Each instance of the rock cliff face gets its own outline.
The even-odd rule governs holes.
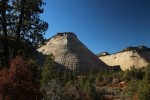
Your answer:
[[[114,54],[110,54],[109,56],[109,54],[105,55],[105,53],[102,53],[98,55],[99,59],[103,61],[110,66],[120,65],[121,69],[124,70],[128,69],[132,66],[138,67],[142,67],[148,65],[150,62],[150,49],[144,46],[139,46],[141,47],[128,47],[123,50],[119,52]]]
[[[48,40],[45,44],[45,45],[42,46],[37,50],[43,54],[48,55],[52,53],[54,55],[55,59],[55,60],[58,64],[63,66],[67,68],[67,69],[74,70],[79,69],[77,70],[82,70],[86,71],[90,69],[97,70],[106,70],[108,67],[105,63],[98,59],[98,57],[91,52],[77,37],[74,33],[67,32],[65,33],[59,33]]]

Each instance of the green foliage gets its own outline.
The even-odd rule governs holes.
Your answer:
[[[131,97],[130,98],[137,92],[137,88],[139,83],[139,81],[134,79],[130,81],[129,81],[127,85],[126,92],[127,96]]]
[[[126,70],[124,74],[124,76],[123,76],[126,81],[129,81],[133,79],[137,79],[142,80],[144,76],[144,70],[143,72],[142,68],[135,68],[135,66],[133,66],[129,69],[131,70]]]
[[[6,28],[2,28],[0,31],[0,35],[2,35],[6,37],[8,36],[15,37],[17,41],[17,39],[18,39],[27,43],[28,42],[30,41],[31,44],[34,45],[37,43],[41,43],[41,42],[43,38],[42,34],[47,30],[48,26],[48,24],[42,20],[41,20],[39,16],[43,11],[42,5],[46,5],[45,4],[42,0],[7,0],[2,0],[0,3],[0,5],[4,5],[2,6],[0,6],[0,11],[3,11],[3,13],[0,13],[0,18],[1,18],[3,23],[1,25],[0,23],[0,27],[8,27]],[[6,24],[6,20],[7,22],[9,24]],[[5,29],[5,33],[4,31]]]
[[[147,81],[142,81],[139,83],[138,90],[138,96],[140,100],[150,100],[150,83]]]
[[[119,71],[117,72],[116,72],[111,75],[113,77],[111,78],[116,78],[120,80],[124,80],[123,79],[124,72],[123,71]]]
[[[63,77],[64,81],[68,81],[69,79],[69,75],[68,71],[65,71]]]
[[[42,74],[43,79],[41,80],[41,84],[45,84],[42,86],[44,86],[46,95],[48,94],[46,93],[50,93],[50,88],[48,90],[48,87],[54,87],[56,83],[53,83],[52,79],[58,79],[61,87],[59,91],[59,89],[56,90],[61,92],[62,93],[57,92],[57,94],[60,96],[56,96],[67,100],[73,99],[77,99],[81,98],[88,99],[85,97],[87,97],[94,100],[101,100],[103,96],[101,95],[103,95],[101,90],[99,91],[96,87],[98,82],[104,82],[107,84],[111,84],[112,80],[112,79],[116,78],[119,80],[124,81],[124,78],[127,83],[123,84],[127,87],[124,91],[123,89],[123,98],[128,98],[132,99],[135,94],[138,94],[140,99],[143,100],[148,100],[149,98],[149,90],[150,92],[149,85],[149,75],[150,69],[148,65],[145,69],[143,68],[139,68],[131,67],[131,70],[115,72],[113,73],[106,72],[102,73],[103,72],[95,73],[91,71],[90,71],[85,74],[80,73],[80,75],[78,71],[71,71],[67,70],[63,73],[60,74],[61,78],[57,78],[59,77],[55,74],[57,73],[54,68],[54,66],[53,57],[48,57],[45,63]],[[52,94],[47,96],[49,96],[50,99],[51,97],[51,95],[54,95],[53,91],[51,91]],[[48,85],[52,84],[51,85],[51,86]],[[143,89],[141,88],[144,87]]]
[[[86,79],[84,76],[80,76],[77,81],[78,81],[79,86],[83,91],[84,87],[84,86]]]
[[[91,83],[89,79],[87,79],[84,84],[84,86],[83,91],[89,95],[95,100],[100,100],[102,96],[102,94],[101,94],[99,90],[98,92],[94,86],[95,85]]]
[[[124,77],[126,80],[127,81],[128,81],[126,92],[127,96],[131,97],[130,98],[136,93],[137,93],[140,100],[149,100],[150,98],[150,82],[149,84],[150,80],[150,65],[149,65],[144,68],[139,68],[131,67],[131,70],[128,70],[124,72]]]
[[[29,51],[28,49],[25,49],[25,47],[36,47],[42,44],[45,39],[44,39],[43,35],[47,29],[48,27],[48,23],[47,23],[42,20],[41,19],[39,15],[43,13],[43,10],[42,5],[44,5],[46,4],[42,1],[44,0],[1,0],[0,3],[0,26],[0,56],[2,57],[0,60],[0,66],[4,66],[8,68],[9,68],[10,59],[13,58],[17,57],[16,56],[21,54],[20,51],[23,52],[21,51],[25,52],[25,55],[27,56],[29,52],[26,52],[26,50]],[[33,48],[32,49],[33,52]]]
[[[60,100],[60,99],[64,97],[62,97],[64,94],[63,87],[61,81],[59,79],[55,78],[56,79],[51,79],[47,84],[47,85],[43,87],[43,99],[46,100]]]
[[[145,79],[150,82],[150,64],[146,66],[145,71]]]
[[[48,57],[47,55],[46,61],[45,61],[41,75],[42,75],[41,84],[42,87],[46,85],[51,79],[56,77],[56,75],[54,67],[55,66],[54,63],[54,56],[53,55],[49,55]]]
[[[84,86],[84,90],[86,93],[91,94],[92,92],[92,86],[89,80],[86,80]]]
[[[140,82],[138,88],[138,95],[140,100],[150,100],[150,65],[147,65],[145,69],[145,76],[143,80],[141,81]]]
[[[74,76],[72,71],[66,70],[64,73],[63,78],[65,82],[72,80],[74,80]]]
[[[95,81],[96,83],[104,81],[103,80],[103,76],[101,74],[97,74],[95,77]]]

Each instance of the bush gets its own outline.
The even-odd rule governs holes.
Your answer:
[[[116,78],[120,80],[123,80],[123,76],[124,72],[122,71],[118,71],[120,72],[116,72],[112,74],[112,77],[113,79]]]
[[[133,66],[129,69],[131,70],[127,70],[125,71],[123,76],[126,81],[131,81],[129,80],[135,79],[142,80],[144,76],[145,72],[144,72],[143,68],[136,68]]]
[[[63,95],[63,91],[62,90],[63,88],[60,80],[58,79],[52,79],[43,87],[42,87],[44,94],[43,94],[44,96],[44,100],[60,100],[61,99]]]
[[[146,66],[145,71],[145,79],[148,81],[150,81],[150,64]]]
[[[127,87],[128,94],[129,92],[132,96],[137,90],[137,86],[138,88],[139,81],[135,80],[130,80],[132,81],[128,82]]]
[[[26,99],[39,100],[40,98],[40,91],[38,82],[34,76],[33,73],[32,66],[30,66],[30,62],[23,60],[23,58],[21,57],[16,57],[15,59],[11,60],[10,67],[9,69],[2,69],[0,72],[0,97],[1,95],[0,99],[15,100],[28,100]]]
[[[140,100],[150,100],[150,83],[149,82],[144,80],[145,81],[141,81],[139,84],[138,89],[138,96]]]

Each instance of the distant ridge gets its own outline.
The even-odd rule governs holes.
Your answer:
[[[124,70],[128,69],[132,66],[138,67],[142,67],[147,65],[150,64],[150,48],[149,48],[145,46],[141,46],[135,47],[129,46],[131,47],[128,47],[124,49],[123,50],[113,54],[111,54],[104,52],[97,55],[99,58],[101,60],[110,66],[120,65],[121,69]]]
[[[92,53],[83,43],[79,40],[75,34],[76,33],[69,32],[65,32],[63,33],[59,33],[46,41],[44,46],[43,44],[40,48],[36,49],[43,54],[46,55],[53,54],[55,58],[55,61],[61,66],[65,67],[67,69],[71,70],[75,70],[86,71],[90,69],[95,70],[107,70],[108,68],[108,67],[103,61],[99,60],[97,56]]]

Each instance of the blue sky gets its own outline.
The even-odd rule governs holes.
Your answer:
[[[49,27],[46,33],[45,38],[49,38],[54,35],[58,32],[74,32],[78,37],[90,50],[96,54],[105,51],[112,53],[114,53],[121,50],[126,47],[131,46],[139,46],[144,45],[150,47],[150,0],[45,0],[46,5],[42,7],[44,7],[44,12],[41,16],[41,18],[45,21],[49,23]]]

